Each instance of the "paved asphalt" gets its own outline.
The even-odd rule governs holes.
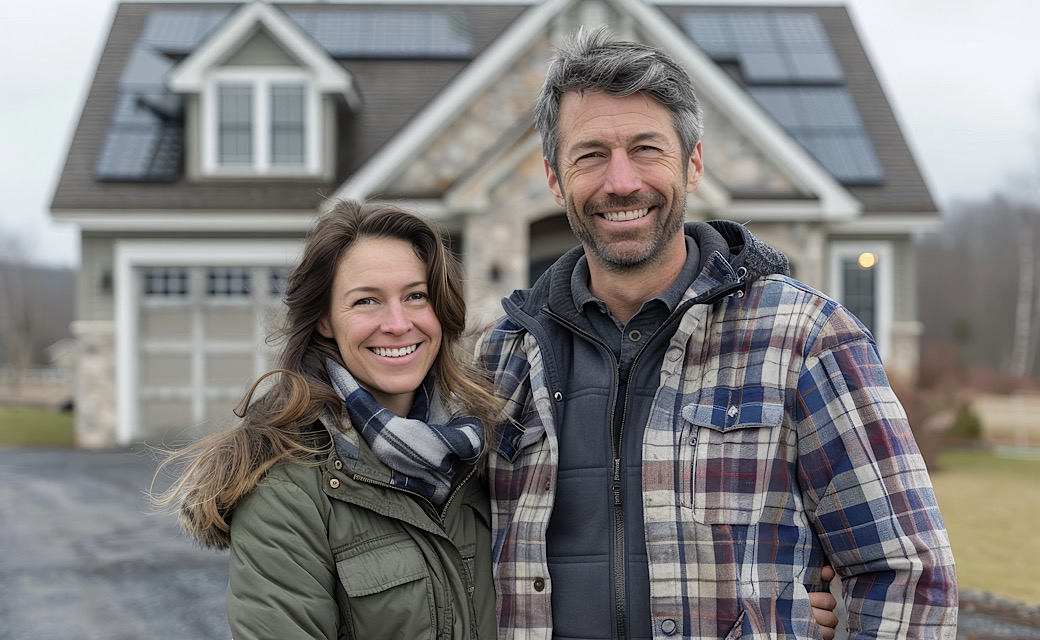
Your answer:
[[[86,451],[55,449],[0,449],[0,640],[191,640],[231,638],[223,608],[227,577],[227,554],[196,549],[179,531],[174,516],[151,512],[146,497],[156,464],[144,451]]]
[[[224,611],[224,595],[227,582],[227,554],[201,550],[193,546],[179,530],[173,515],[152,512],[145,497],[157,466],[145,448],[102,452],[61,449],[0,449],[0,640],[226,640],[231,637]],[[996,617],[961,607],[959,640],[1008,639],[1040,639],[1040,628],[1006,616]],[[157,482],[156,489],[164,489],[165,483]]]

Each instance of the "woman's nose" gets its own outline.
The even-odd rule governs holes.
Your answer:
[[[411,328],[412,324],[407,312],[399,302],[392,302],[387,305],[384,315],[381,328],[384,332],[392,334],[402,334],[406,332]]]

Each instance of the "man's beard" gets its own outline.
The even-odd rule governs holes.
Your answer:
[[[680,193],[680,197],[672,201],[672,207],[645,238],[643,247],[638,252],[620,256],[611,246],[619,240],[637,240],[639,235],[614,235],[609,239],[598,236],[594,230],[593,219],[596,211],[613,210],[629,210],[658,207],[658,216],[667,203],[666,198],[659,194],[645,194],[621,197],[613,196],[598,201],[585,203],[583,218],[576,218],[572,201],[568,203],[567,211],[568,221],[574,234],[586,249],[606,269],[616,272],[634,271],[654,263],[663,256],[664,248],[681,229],[685,218],[685,194]]]

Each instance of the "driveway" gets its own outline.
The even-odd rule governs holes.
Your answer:
[[[15,640],[163,640],[227,639],[231,637],[224,612],[224,595],[227,582],[227,554],[200,550],[180,534],[174,516],[151,512],[146,497],[156,465],[143,450],[97,451],[26,449],[0,449],[0,638]]]
[[[224,611],[224,595],[227,582],[227,554],[199,550],[180,533],[174,516],[151,512],[146,497],[156,465],[145,449],[98,452],[60,449],[0,449],[0,640],[226,640],[231,637]],[[960,640],[1040,639],[1040,610],[1004,603],[981,594],[963,594],[958,636]]]

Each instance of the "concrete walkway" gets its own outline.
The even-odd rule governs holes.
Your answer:
[[[146,497],[156,464],[145,450],[107,451],[102,452],[58,449],[0,449],[0,640],[226,640],[231,637],[223,607],[227,577],[227,554],[198,550],[180,533],[173,515],[151,513]],[[958,637],[962,640],[1040,639],[1040,612],[985,601],[977,596],[962,604]]]

